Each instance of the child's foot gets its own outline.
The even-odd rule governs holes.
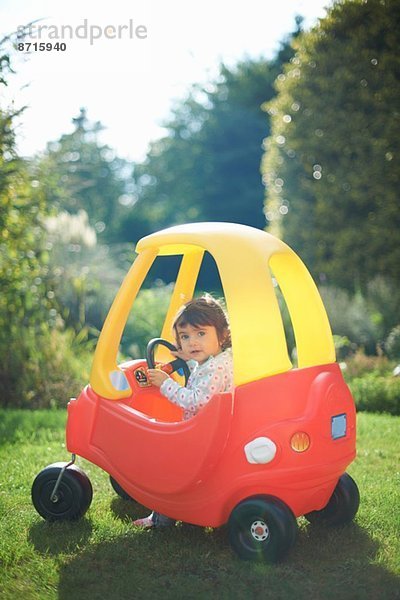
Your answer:
[[[153,511],[149,516],[133,521],[133,525],[140,527],[144,529],[155,528],[162,528],[171,526],[175,524],[175,520],[168,517],[157,512]]]
[[[155,523],[153,521],[153,516],[152,514],[147,517],[138,519],[133,521],[133,525],[134,525],[141,528],[146,529],[150,528],[155,527]]]

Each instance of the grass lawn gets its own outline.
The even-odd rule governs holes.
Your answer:
[[[35,475],[49,463],[69,459],[64,442],[65,411],[0,411],[0,599],[5,600],[17,598],[22,600],[37,599],[84,600],[139,598],[219,598],[263,598],[307,600],[352,599],[400,600],[400,417],[362,413],[358,415],[358,458],[349,470],[360,488],[361,500],[360,510],[353,524],[339,529],[329,529],[309,525],[304,518],[299,519],[299,534],[295,546],[284,563],[274,566],[239,561],[230,549],[224,528],[213,531],[186,525],[159,531],[137,531],[131,525],[132,517],[147,515],[146,509],[134,503],[122,501],[111,489],[107,475],[91,464],[78,460],[91,479],[94,490],[93,504],[86,515],[80,522],[48,524],[39,517],[30,502],[30,488]]]

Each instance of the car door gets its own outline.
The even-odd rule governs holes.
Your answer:
[[[159,493],[177,493],[205,479],[218,461],[227,441],[231,425],[233,394],[216,394],[211,400],[196,416],[189,420],[174,423],[157,421],[123,403],[100,399],[90,442],[94,450],[99,451],[110,466],[109,472],[122,474],[121,480],[126,479],[144,490]]]

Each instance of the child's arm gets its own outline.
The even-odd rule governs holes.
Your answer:
[[[176,381],[169,377],[166,373],[159,369],[148,369],[147,372],[150,383],[159,387],[162,394],[172,402],[193,413],[197,412],[198,408],[207,403],[211,396],[207,394],[198,386],[192,389],[181,386]]]
[[[180,386],[178,383],[170,378],[164,380],[160,388],[161,393],[172,402],[189,411],[194,414],[208,402],[214,394],[226,391],[232,385],[227,385],[227,381],[231,381],[230,373],[231,369],[231,363],[224,364],[220,364],[211,363],[207,368],[203,368],[200,375],[195,375],[189,388]]]
[[[164,381],[160,388],[162,394],[173,403],[194,414],[211,399],[211,395],[207,391],[198,386],[196,386],[190,389],[179,385],[180,384],[169,377],[168,379]]]

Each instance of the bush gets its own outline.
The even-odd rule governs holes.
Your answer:
[[[132,261],[134,255],[132,245],[128,244],[100,245],[96,243],[96,232],[89,226],[87,214],[81,210],[75,215],[62,212],[44,220],[46,231],[46,246],[50,248],[46,281],[47,285],[54,294],[56,307],[67,327],[79,332],[85,325],[93,330],[100,330],[115,295]]]
[[[368,311],[373,321],[378,324],[382,330],[382,339],[385,339],[394,327],[399,324],[399,316],[400,294],[399,286],[392,282],[382,277],[378,276],[371,280],[367,286],[366,295],[368,307]]]
[[[345,290],[331,286],[321,286],[320,290],[330,321],[333,333],[339,338],[347,339],[349,343],[347,350],[357,347],[362,348],[369,354],[375,354],[378,348],[382,348],[384,340],[398,323],[398,308],[400,300],[400,295],[396,286],[391,282],[381,277],[377,277],[370,281],[363,293],[359,292],[352,294]],[[400,343],[396,342],[396,352],[400,358]],[[347,348],[341,348],[342,354],[339,358],[345,357]],[[395,358],[393,351],[390,356]],[[400,339],[400,330],[397,335]]]
[[[339,361],[343,360],[347,357],[353,353],[357,346],[349,340],[347,336],[342,336],[333,334],[333,338],[336,354],[337,360]]]
[[[346,366],[344,372],[345,377],[348,381],[366,374],[372,374],[384,376],[391,375],[394,365],[387,357],[381,354],[377,356],[371,356],[367,355],[359,348],[353,355],[346,358],[345,363]]]
[[[371,313],[366,299],[359,293],[352,295],[346,291],[338,288],[322,286],[319,290],[323,299],[329,318],[333,333],[340,338],[347,339],[350,346],[362,347],[370,354],[375,354],[378,342],[382,340],[383,330],[381,323]]]
[[[359,411],[377,412],[383,412],[395,415],[400,415],[400,379],[393,377],[384,377],[375,373],[371,373],[355,379],[348,383]]]
[[[393,359],[400,359],[400,325],[398,325],[392,329],[389,334],[384,344],[384,348],[388,356]]]
[[[92,356],[89,346],[81,341],[72,331],[64,331],[44,329],[39,333],[28,328],[21,331],[19,337],[15,336],[10,342],[7,348],[0,346],[0,354],[3,358],[0,367],[0,405],[6,407],[38,408],[65,407],[70,397],[76,396],[88,381]]]

